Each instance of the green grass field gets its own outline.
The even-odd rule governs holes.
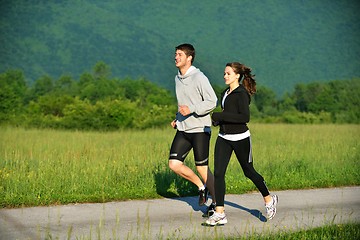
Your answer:
[[[358,240],[360,236],[360,224],[353,223],[349,224],[327,225],[323,227],[319,227],[312,229],[304,230],[293,232],[281,232],[269,234],[263,235],[265,234],[256,234],[249,236],[244,237],[228,238],[230,240],[274,240],[291,240],[289,239],[296,240],[300,239],[303,240],[334,240],[338,239],[345,240]]]
[[[10,207],[31,206],[88,202],[104,202],[116,200],[141,199],[195,195],[197,191],[196,187],[177,176],[168,169],[168,153],[175,131],[171,128],[140,131],[100,132],[86,132],[43,130],[0,127],[0,208]],[[360,181],[360,125],[296,125],[274,124],[250,124],[253,146],[254,164],[257,171],[263,175],[270,190],[296,189],[359,185]],[[233,158],[229,166],[226,177],[227,185],[227,193],[242,193],[257,190],[252,182],[245,178],[237,161]],[[218,129],[214,128],[211,142],[210,157],[210,166],[213,170],[213,150]],[[193,157],[191,153],[185,163],[194,168]]]

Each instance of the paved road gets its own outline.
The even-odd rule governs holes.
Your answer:
[[[275,193],[279,196],[278,213],[274,219],[267,222],[261,195],[256,193],[237,195],[226,195],[225,205],[228,221],[228,225],[212,227],[201,226],[205,219],[201,217],[206,208],[197,206],[197,197],[189,197],[170,199],[158,199],[154,200],[115,202],[95,204],[82,204],[12,209],[0,209],[0,239],[44,239],[48,237],[54,239],[203,239],[209,239],[226,236],[238,236],[247,234],[293,230],[317,227],[325,224],[336,223],[360,222],[360,186],[351,187],[324,189],[279,191]]]

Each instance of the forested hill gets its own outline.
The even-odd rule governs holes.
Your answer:
[[[360,76],[360,18],[358,12],[360,8],[360,1],[350,0],[340,0],[336,1],[318,0],[289,1],[285,0],[200,1],[128,0],[96,0],[50,1],[0,0],[0,73],[8,69],[21,69],[27,78],[32,81],[44,75],[48,75],[55,79],[66,73],[76,79],[84,72],[92,68],[97,62],[102,61],[111,67],[112,77],[121,78],[128,76],[132,78],[143,77],[160,85],[172,89],[175,70],[173,58],[174,46],[187,41],[195,45],[197,52],[195,66],[200,67],[208,76],[212,84],[223,85],[222,75],[225,63],[231,61],[240,61],[252,67],[259,84],[270,88],[279,95],[292,90],[296,83],[319,81],[342,80]]]

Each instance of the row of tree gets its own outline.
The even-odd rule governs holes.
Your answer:
[[[349,80],[338,80],[327,82],[315,82],[307,84],[296,84],[292,93],[287,93],[278,101],[273,91],[266,88],[261,87],[255,96],[255,103],[256,107],[252,113],[252,116],[256,116],[258,120],[268,122],[301,123],[345,123],[360,124],[360,78],[356,78]]]
[[[74,80],[71,76],[65,75],[55,80],[48,76],[43,76],[31,84],[27,83],[22,70],[8,70],[0,75],[0,124],[8,124],[18,126],[44,128],[90,130],[113,130],[129,128],[134,129],[141,129],[168,125],[175,115],[177,108],[174,93],[144,79],[133,80],[129,78],[123,79],[111,78],[110,68],[103,62],[98,62],[90,72],[83,73],[78,80]],[[353,79],[323,83],[297,84],[293,92],[279,99],[272,90],[262,86],[258,86],[258,92],[254,97],[251,105],[252,121],[263,122],[308,123],[359,123],[360,115],[359,105],[360,79]],[[213,86],[218,96],[225,86]]]

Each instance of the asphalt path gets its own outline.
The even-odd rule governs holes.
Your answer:
[[[206,206],[199,207],[197,203],[198,197],[167,198],[151,200],[136,200],[117,202],[61,205],[57,206],[8,209],[0,209],[0,240],[17,239],[208,239],[239,236],[252,234],[273,233],[281,231],[293,231],[312,228],[328,224],[360,223],[360,186],[351,187],[320,189],[279,191],[271,193],[278,195],[279,199],[276,217],[268,222],[265,217],[265,209],[260,193],[253,193],[237,195],[225,195],[225,207],[228,220],[227,225],[212,227],[202,225],[206,219],[201,216],[206,209]]]

